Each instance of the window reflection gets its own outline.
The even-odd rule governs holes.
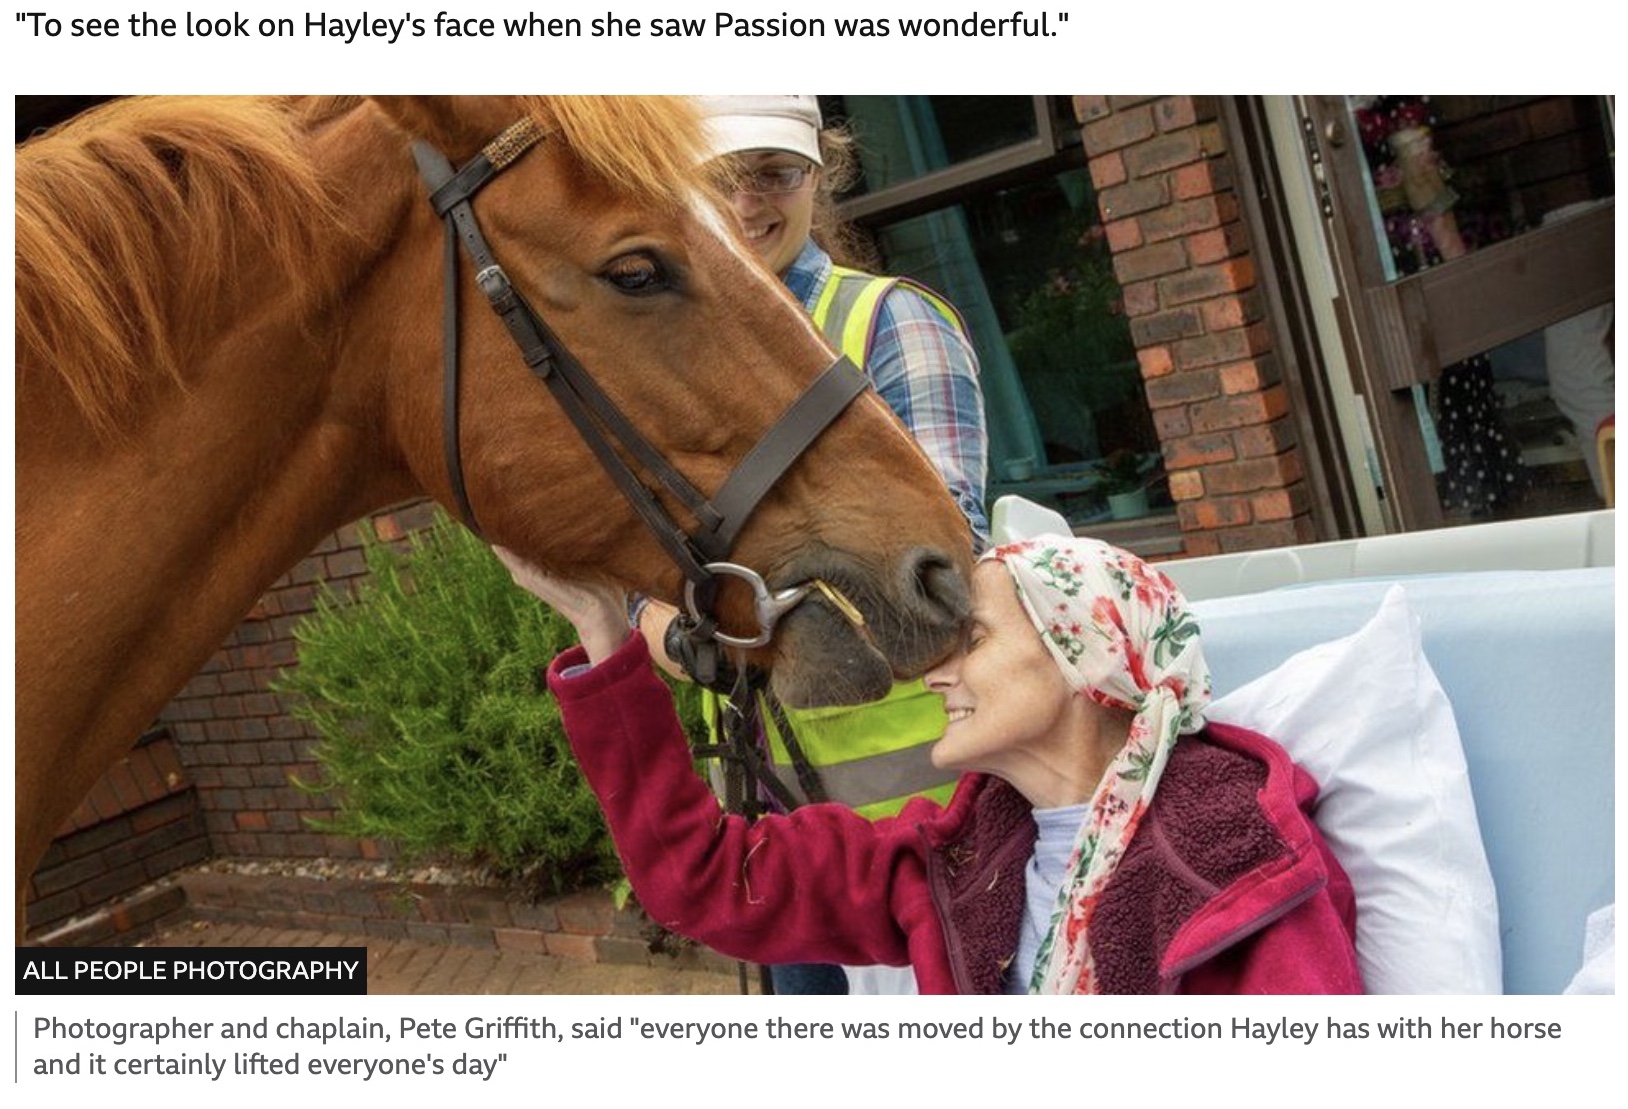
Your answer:
[[[858,195],[898,185],[932,171],[963,162],[1037,137],[1038,131],[1033,98],[1025,96],[829,96],[820,98],[824,117],[847,119],[861,148],[863,176],[851,193]]]
[[[1394,281],[1537,228],[1586,212],[1614,194],[1610,102],[1587,96],[1400,96],[1349,97],[1350,121],[1361,143],[1369,210],[1385,279]],[[1447,519],[1494,519],[1595,507],[1605,495],[1595,440],[1597,429],[1614,409],[1613,308],[1607,305],[1475,357],[1443,366],[1435,383],[1414,389],[1420,425]]]
[[[1366,169],[1370,211],[1387,280],[1402,277],[1537,227],[1553,212],[1614,194],[1612,166],[1613,137],[1601,98],[1586,96],[1399,96],[1348,97],[1354,133],[1360,137]]]

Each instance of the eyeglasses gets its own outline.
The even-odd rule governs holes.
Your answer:
[[[730,191],[751,193],[757,195],[780,195],[800,191],[814,176],[814,167],[807,165],[776,165],[748,171],[743,170],[727,178],[726,186]]]

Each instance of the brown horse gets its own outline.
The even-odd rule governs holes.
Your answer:
[[[474,206],[494,252],[527,298],[628,417],[698,489],[711,490],[833,356],[795,304],[735,240],[697,173],[697,124],[682,100],[571,98],[144,99],[114,103],[17,149],[16,180],[16,872],[20,888],[65,816],[274,580],[334,529],[378,507],[426,494],[453,505],[440,439],[442,230],[412,166],[410,138],[425,137],[459,165],[516,120],[530,114],[547,138],[482,192]],[[761,656],[788,704],[876,697],[892,675],[918,672],[946,648],[966,604],[967,527],[925,458],[880,401],[865,393],[816,441],[751,516],[733,554],[777,588],[817,577],[836,584],[866,612],[863,634],[821,602],[798,605]],[[469,500],[488,538],[564,575],[607,578],[667,599],[679,597],[680,574],[636,520],[520,357],[496,316],[467,295],[461,328],[462,455]],[[751,625],[748,599],[725,592],[723,620]]]

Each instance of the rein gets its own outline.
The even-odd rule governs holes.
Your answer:
[[[479,228],[472,202],[481,189],[548,136],[529,116],[507,128],[457,171],[440,151],[424,141],[414,142],[413,154],[434,210],[446,226],[443,332],[443,448],[452,491],[465,526],[480,532],[464,479],[460,448],[457,263],[460,242],[474,266],[476,285],[504,323],[531,372],[548,387],[602,467],[685,577],[686,635],[697,648],[704,683],[717,679],[719,646],[750,648],[769,643],[777,620],[811,593],[820,592],[859,628],[864,624],[856,609],[824,582],[810,582],[772,593],[757,571],[727,560],[742,527],[764,497],[799,457],[868,385],[865,377],[846,357],[839,357],[796,399],[742,459],[711,498],[701,493],[633,426],[508,279]],[[721,577],[740,578],[752,588],[758,628],[754,635],[732,636],[719,630],[714,609]],[[697,525],[685,531],[620,453],[630,455],[652,480],[685,507]]]

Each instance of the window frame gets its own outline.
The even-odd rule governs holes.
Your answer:
[[[998,186],[1002,181],[1038,170],[1076,168],[1087,164],[1082,145],[1065,141],[1070,133],[1061,120],[1059,98],[1041,95],[1029,97],[1036,122],[1036,136],[885,188],[839,201],[836,210],[841,219],[868,231],[873,224],[895,222],[954,204],[973,191]]]
[[[1072,121],[1071,98],[1041,95],[1030,97],[1037,133],[1031,138],[925,174],[913,179],[837,202],[836,216],[870,236],[881,227],[954,206],[985,190],[995,190],[1023,180],[1089,167],[1080,127]],[[1124,520],[1101,519],[1076,528],[1150,558],[1182,554],[1185,541],[1174,508],[1159,508],[1145,516]],[[1001,483],[990,477],[985,500],[992,506]],[[1021,483],[1012,483],[1021,496]]]

